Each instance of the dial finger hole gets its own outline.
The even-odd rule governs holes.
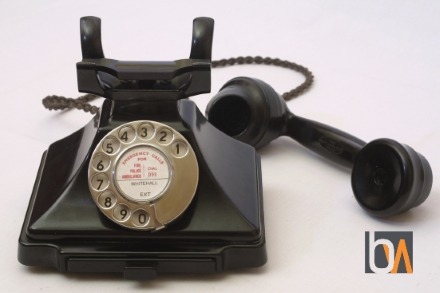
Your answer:
[[[120,141],[113,137],[109,137],[103,141],[102,146],[103,150],[108,154],[112,154],[117,153],[120,147]]]
[[[111,160],[110,159],[107,155],[103,154],[98,154],[93,157],[92,164],[93,168],[98,171],[103,171],[107,170],[110,165]]]
[[[95,175],[94,175],[91,180],[91,186],[96,190],[101,191],[107,188],[109,184],[109,181],[107,175],[103,173],[99,173]]]
[[[135,132],[133,128],[130,126],[125,126],[120,129],[118,134],[119,140],[125,143],[129,143],[134,140],[135,136]]]
[[[99,196],[98,200],[99,206],[105,209],[109,209],[113,207],[116,203],[116,199],[115,195],[111,192],[109,191],[105,191]]]
[[[113,216],[116,220],[120,222],[124,222],[128,220],[130,217],[130,213],[131,213],[128,207],[124,204],[119,204],[117,205],[116,205],[113,211]]]
[[[188,152],[188,146],[185,142],[181,141],[175,141],[172,145],[171,147],[171,151],[174,156],[180,158],[185,156]]]
[[[167,128],[161,128],[156,134],[156,140],[161,144],[165,145],[170,143],[173,139],[173,134],[171,130]]]
[[[148,213],[144,210],[140,209],[136,211],[135,211],[132,216],[132,221],[135,226],[142,227],[148,225],[149,221],[150,221],[150,217]]]
[[[137,135],[141,138],[147,140],[151,139],[153,137],[155,129],[154,130],[154,126],[149,123],[144,123],[140,124],[137,130]]]

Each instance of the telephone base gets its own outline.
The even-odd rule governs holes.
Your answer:
[[[198,155],[200,174],[199,182],[194,200],[181,217],[163,229],[156,231],[137,231],[124,228],[108,220],[98,209],[92,199],[87,186],[87,169],[91,152],[100,138],[113,128],[107,115],[98,115],[85,127],[65,138],[52,144],[43,156],[19,239],[18,259],[23,265],[55,268],[61,272],[88,273],[121,273],[128,279],[149,279],[164,273],[215,273],[231,269],[263,266],[267,260],[264,234],[260,159],[254,148],[226,136],[208,123],[192,101],[182,100],[179,104],[179,119],[170,124],[187,138]],[[110,101],[103,104],[103,113],[111,107]],[[116,123],[114,117],[111,123]]]

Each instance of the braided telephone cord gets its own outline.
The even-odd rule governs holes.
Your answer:
[[[97,98],[97,96],[92,94],[87,94],[74,99],[61,96],[53,95],[45,97],[42,101],[44,107],[49,110],[62,110],[75,108],[86,112],[90,112],[91,114],[95,114],[98,112],[99,108],[88,103],[88,102],[93,100]]]
[[[311,71],[307,68],[303,66],[296,63],[285,60],[281,60],[278,58],[263,57],[257,56],[254,57],[250,56],[245,57],[241,57],[225,59],[217,60],[212,62],[212,66],[213,68],[247,64],[257,64],[272,65],[289,69],[303,74],[305,78],[304,82],[295,88],[289,91],[282,94],[284,100],[288,101],[300,95],[307,89],[312,85],[314,77]]]
[[[211,61],[212,68],[226,67],[228,66],[250,64],[257,64],[272,65],[289,69],[300,73],[304,75],[305,79],[300,85],[289,91],[282,94],[284,100],[288,101],[300,95],[312,85],[314,77],[311,71],[307,68],[296,63],[275,58],[256,56],[254,57],[248,56],[246,57],[240,57]],[[44,107],[49,110],[62,110],[74,108],[95,114],[98,112],[99,108],[88,103],[91,101],[98,97],[98,96],[91,94],[87,94],[74,99],[61,96],[53,95],[45,97],[42,102]]]

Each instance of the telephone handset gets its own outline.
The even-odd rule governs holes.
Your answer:
[[[89,188],[95,202],[99,208],[109,219],[126,228],[145,230],[158,230],[163,228],[182,214],[190,204],[195,194],[198,181],[198,167],[196,155],[190,144],[179,132],[167,125],[155,121],[141,120],[126,123],[114,129],[102,138],[91,155],[88,172]]]
[[[21,263],[32,266],[54,267],[62,272],[107,272],[122,273],[127,279],[148,279],[164,273],[212,273],[234,268],[257,267],[266,263],[265,237],[263,219],[260,159],[254,148],[227,136],[211,125],[188,97],[210,91],[211,52],[214,21],[209,18],[194,18],[190,58],[163,62],[144,62],[122,61],[105,58],[101,43],[101,21],[95,17],[84,17],[80,20],[82,59],[77,65],[78,91],[105,97],[104,103],[93,119],[82,129],[52,144],[43,155],[20,237],[18,258]]]

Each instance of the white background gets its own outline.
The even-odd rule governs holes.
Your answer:
[[[438,112],[440,108],[440,3],[436,1],[300,1],[203,1],[2,1],[0,5],[0,117],[2,126],[0,159],[1,165],[2,208],[0,214],[1,292],[101,292],[151,290],[181,291],[278,292],[294,291],[367,292],[377,291],[405,292],[437,292],[440,285],[440,188],[439,183],[440,157],[438,149],[440,140]],[[430,197],[423,205],[403,215],[381,220],[368,216],[357,204],[351,192],[349,172],[328,163],[288,138],[278,139],[259,152],[262,157],[266,232],[268,263],[260,268],[207,276],[195,275],[164,276],[149,282],[127,281],[112,275],[65,275],[49,270],[27,268],[17,262],[17,240],[42,154],[49,144],[81,128],[92,116],[75,110],[64,114],[44,110],[40,100],[50,93],[77,97],[75,63],[81,59],[79,31],[79,17],[93,14],[102,18],[103,46],[107,57],[123,60],[173,60],[189,56],[192,20],[196,16],[210,16],[216,20],[213,51],[213,59],[242,55],[259,55],[291,60],[309,67],[317,78],[310,91],[287,105],[295,114],[340,128],[367,141],[382,137],[393,138],[412,147],[427,157],[434,171],[434,183]],[[414,231],[414,275],[381,275],[364,273],[364,231],[396,231],[400,230]],[[302,82],[301,75],[282,69],[263,66],[243,66],[212,71],[214,94],[230,78],[240,75],[257,77],[265,80],[281,93]],[[203,111],[212,94],[193,98]]]

